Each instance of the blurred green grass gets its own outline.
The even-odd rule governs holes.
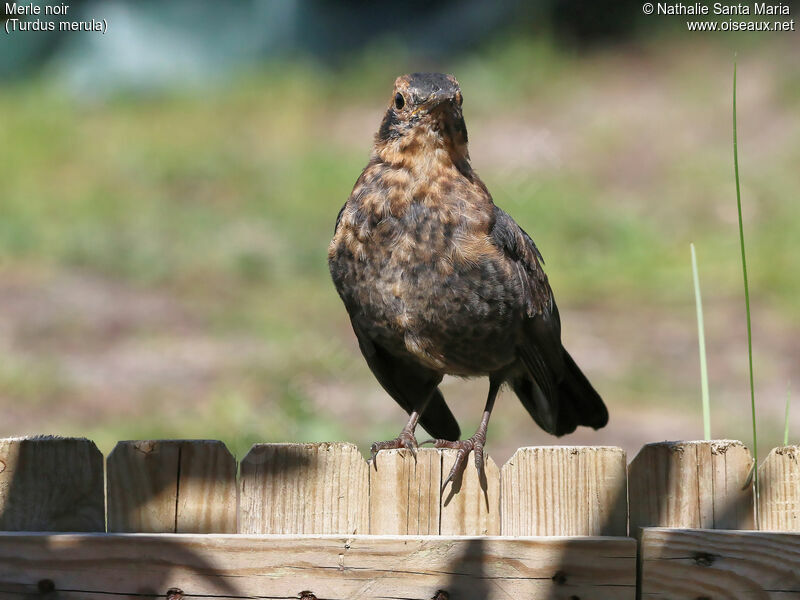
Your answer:
[[[370,52],[338,74],[304,63],[275,65],[239,74],[224,88],[180,91],[156,97],[117,97],[101,103],[84,103],[63,95],[57,83],[37,79],[0,89],[0,183],[0,265],[10,281],[32,288],[65,274],[120,287],[124,296],[155,294],[166,299],[189,325],[132,316],[123,335],[93,329],[91,311],[76,320],[74,311],[38,333],[43,341],[37,346],[22,327],[0,351],[0,404],[16,407],[8,428],[58,427],[58,432],[91,435],[107,449],[116,439],[144,437],[221,437],[241,455],[250,443],[263,440],[370,439],[390,434],[400,422],[360,361],[344,312],[327,275],[326,252],[335,217],[363,166],[394,76],[414,68],[401,53]],[[694,240],[702,256],[701,271],[712,307],[738,301],[740,290],[730,160],[727,47],[706,42],[687,47],[662,42],[583,55],[561,51],[549,42],[501,41],[452,63],[430,65],[456,74],[462,85],[475,165],[496,199],[538,241],[567,324],[570,309],[626,314],[679,315],[691,333],[691,274],[685,248]],[[741,145],[754,296],[790,328],[800,325],[796,250],[800,224],[798,193],[800,74],[795,57],[780,40],[741,57]],[[97,389],[85,385],[60,363],[73,352],[90,362],[128,342],[171,361],[169,340],[189,331],[214,340],[234,340],[211,354],[208,378],[193,386],[150,378],[97,409]],[[683,366],[683,356],[663,365],[657,347],[652,354],[614,374],[595,373],[611,405],[656,404],[667,397],[684,407],[694,402],[694,375],[669,373]],[[315,384],[346,385],[352,410],[329,410],[326,391],[314,397]],[[556,147],[554,160],[522,152],[528,130],[546,132],[544,145]],[[366,392],[387,406],[359,418],[358,396]],[[237,340],[264,345],[240,356]],[[493,139],[510,122],[512,135]],[[724,390],[729,373],[717,377]],[[26,320],[9,312],[6,320]]]

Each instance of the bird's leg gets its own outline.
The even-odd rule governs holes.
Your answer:
[[[462,474],[466,467],[469,453],[474,451],[474,458],[480,481],[485,481],[484,464],[484,447],[486,439],[488,424],[497,394],[502,383],[502,379],[490,378],[490,387],[481,422],[475,434],[469,439],[457,441],[452,441],[441,439],[429,440],[423,443],[433,442],[435,448],[442,448],[457,449],[457,453],[455,461],[447,477],[442,484],[442,490],[458,475]]]
[[[410,450],[416,460],[416,450],[418,445],[414,433],[416,427],[420,416],[420,411],[415,410],[411,414],[409,420],[402,430],[398,437],[392,440],[378,442],[374,442],[371,446],[371,457],[374,465],[377,471],[376,455],[380,450],[405,448]]]

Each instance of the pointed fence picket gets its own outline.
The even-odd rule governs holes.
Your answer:
[[[701,528],[712,529],[754,529],[753,493],[749,481],[753,459],[748,449],[739,441],[725,440],[708,441],[666,442],[645,445],[630,464],[628,471],[630,527],[633,534],[644,527]]]
[[[355,445],[343,443],[314,443],[310,444],[256,444],[241,462],[239,488],[240,510],[240,533],[255,534],[368,534],[368,467]]]
[[[152,533],[237,533],[236,461],[222,442],[210,440],[160,440],[156,441],[121,441],[107,457],[107,515],[109,532]]]
[[[767,530],[795,532],[800,531],[800,446],[786,446],[773,449],[759,468],[759,512],[761,529]]]

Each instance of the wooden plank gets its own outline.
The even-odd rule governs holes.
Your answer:
[[[256,444],[241,462],[240,485],[240,533],[301,534],[355,534],[368,532],[368,467],[355,445],[347,443],[316,443],[312,444]]]
[[[800,464],[798,460],[800,456],[800,446],[787,446],[773,449],[759,468],[759,506],[760,528],[764,530],[800,532]]]
[[[686,528],[753,529],[753,494],[747,483],[753,460],[747,448],[740,441],[724,440],[664,442],[645,445],[631,464],[628,470],[630,532],[635,535],[640,527],[657,526]]]
[[[544,446],[520,448],[503,467],[501,472],[502,500],[502,535],[627,535],[627,521],[625,451],[615,447]]]
[[[800,597],[800,534],[753,531],[654,529],[643,529],[640,549],[641,555],[641,597],[663,600],[732,599],[751,598],[781,600]]]
[[[109,532],[175,532],[175,523],[177,496],[179,460],[179,448],[177,443],[166,441],[120,441],[107,458],[107,511]]]
[[[377,467],[370,462],[369,473],[369,509],[371,534],[402,535],[434,535],[440,533],[440,507],[442,472],[442,451],[434,448],[419,448],[416,453],[416,459],[409,449],[383,450],[377,456]]]
[[[472,454],[461,478],[446,487],[440,510],[440,534],[445,535],[500,535],[500,470],[489,455],[484,455],[484,468],[486,481],[482,483],[479,479],[477,469],[474,465]],[[442,449],[442,476],[446,477],[455,462],[457,451],[450,449]]]
[[[176,524],[175,533],[237,533],[237,465],[234,457],[223,442],[215,440],[182,440],[179,445],[179,473]]]
[[[119,442],[107,459],[108,530],[115,532],[173,533],[231,533],[236,531],[236,461],[222,442],[213,440],[149,440]]]
[[[596,600],[634,599],[635,595],[636,541],[626,538],[527,538],[408,536],[292,536],[106,534],[102,535],[42,535],[0,534],[0,591],[4,599],[20,599],[33,596],[40,581],[50,579],[58,598],[146,597],[165,597],[167,588],[180,588],[187,597],[226,598],[258,597],[297,599],[302,591],[309,590],[319,599],[429,599],[442,589],[454,600],[488,600],[518,598],[533,600],[582,598]]]
[[[0,439],[0,531],[69,531],[80,532],[105,530],[105,517],[103,487],[103,457],[93,442],[82,438],[63,438],[47,436],[25,438]]]

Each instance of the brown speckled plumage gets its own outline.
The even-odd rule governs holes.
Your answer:
[[[485,422],[500,384],[509,382],[539,425],[556,436],[573,431],[577,425],[604,426],[608,416],[603,403],[561,345],[559,317],[538,250],[529,236],[504,212],[494,205],[489,191],[470,166],[459,84],[449,75],[416,73],[398,78],[369,161],[339,215],[329,251],[329,264],[334,283],[347,309],[364,356],[380,383],[413,417],[399,438],[376,447],[414,447],[415,413],[425,429],[442,440],[456,440],[461,432],[437,388],[444,374],[491,377]],[[474,447],[478,459],[484,440],[473,438],[459,445],[465,456]]]

